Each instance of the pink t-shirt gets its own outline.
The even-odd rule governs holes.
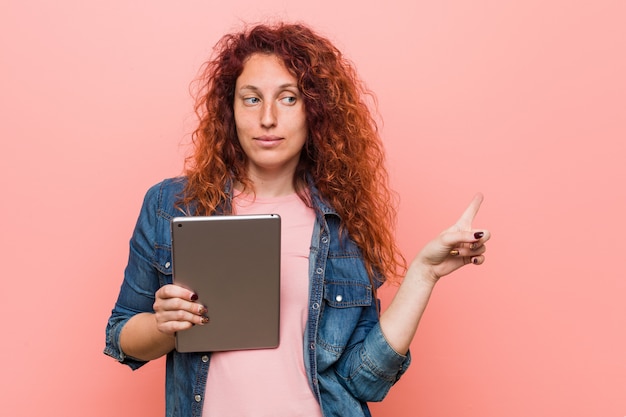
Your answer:
[[[204,401],[203,417],[265,417],[295,417],[299,416],[314,417],[322,415],[320,408],[309,386],[304,366],[303,347],[303,338],[307,317],[309,292],[308,261],[311,239],[315,218],[314,210],[306,206],[296,194],[275,198],[257,198],[235,193],[233,209],[236,214],[252,214],[273,213],[281,215],[281,276],[280,343],[279,348],[212,353]]]

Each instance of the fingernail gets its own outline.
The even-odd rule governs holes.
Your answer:
[[[204,316],[202,318],[202,324],[206,324],[210,321],[209,318],[210,317]]]
[[[190,296],[190,300],[193,301],[199,300],[198,299],[198,295],[195,293],[194,293]]]
[[[449,252],[451,256],[457,256],[459,255],[459,251],[457,250],[452,250]]]
[[[474,238],[479,239],[483,237],[484,236],[484,232],[477,232],[475,233],[474,234]]]
[[[201,315],[205,315],[208,311],[208,309],[206,307],[202,306],[199,309],[199,310],[198,314]]]
[[[478,264],[478,258],[472,258],[472,260],[471,260],[473,264]]]

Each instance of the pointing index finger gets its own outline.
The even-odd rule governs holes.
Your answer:
[[[465,229],[471,229],[472,223],[481,205],[484,198],[481,193],[477,193],[469,205],[463,213],[457,223],[459,226]]]

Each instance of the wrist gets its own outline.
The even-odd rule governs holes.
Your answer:
[[[405,279],[408,278],[426,285],[434,286],[440,278],[433,270],[432,268],[417,260],[415,260],[410,266]]]

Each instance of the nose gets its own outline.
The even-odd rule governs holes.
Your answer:
[[[263,105],[261,117],[261,125],[266,128],[270,128],[275,126],[277,121],[275,103],[271,101],[266,101]]]

